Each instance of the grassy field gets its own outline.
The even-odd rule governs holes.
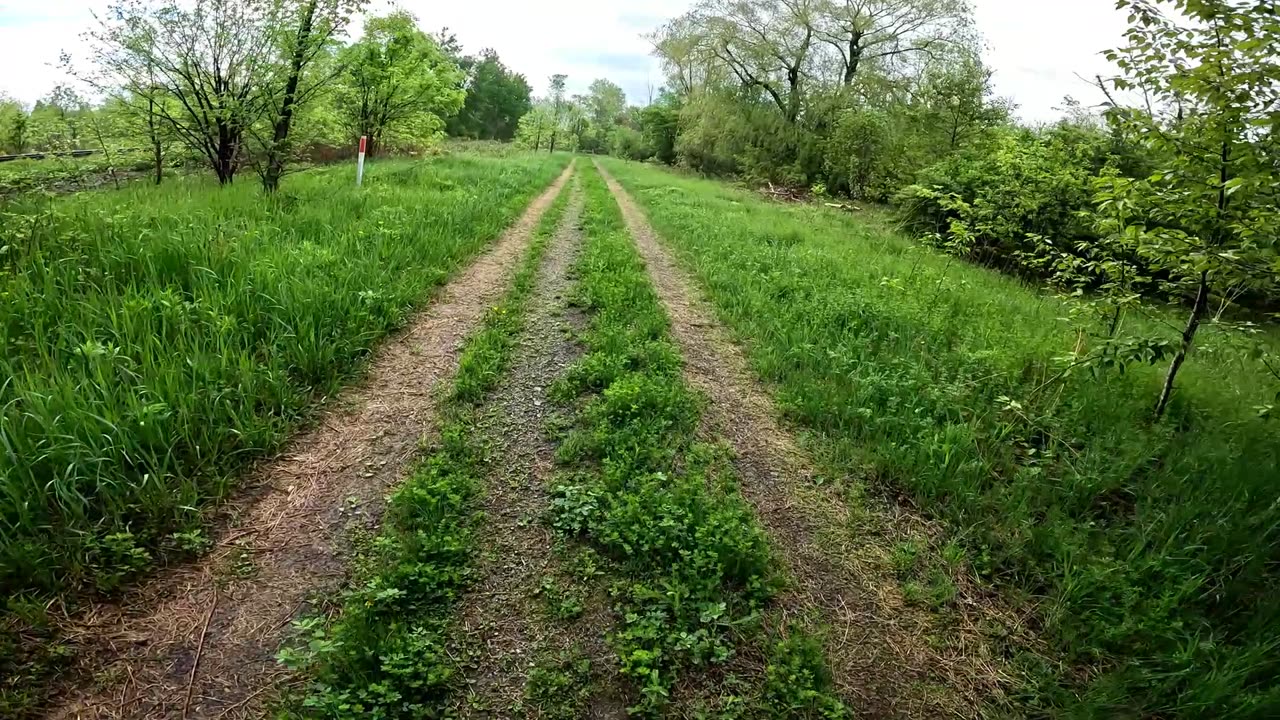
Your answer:
[[[108,591],[152,564],[159,554],[201,546],[201,508],[227,493],[246,461],[276,446],[318,400],[333,393],[377,343],[439,284],[494,238],[565,165],[564,157],[500,159],[468,156],[374,164],[363,192],[355,191],[348,166],[293,177],[284,194],[267,200],[252,183],[220,189],[206,179],[182,178],[160,187],[87,194],[50,201],[27,199],[0,209],[8,235],[0,255],[0,377],[0,489],[0,584],[6,596],[87,587]]]
[[[1280,502],[1280,444],[1275,427],[1253,409],[1275,397],[1275,383],[1220,335],[1207,338],[1185,371],[1168,420],[1151,423],[1161,368],[1134,368],[1123,374],[1060,373],[1060,361],[1082,340],[1064,302],[1009,278],[916,247],[883,225],[821,208],[767,203],[741,190],[612,160],[607,165],[646,207],[657,229],[703,286],[724,322],[747,344],[758,375],[776,386],[782,409],[804,430],[831,470],[908,500],[945,524],[981,580],[1021,605],[1033,605],[1050,653],[1011,652],[1024,677],[1013,712],[1076,716],[1263,717],[1280,705]],[[1173,336],[1158,318],[1129,320],[1129,333]]]

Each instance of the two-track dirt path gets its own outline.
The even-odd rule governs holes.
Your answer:
[[[615,658],[603,641],[611,620],[607,602],[592,602],[580,618],[568,623],[550,618],[539,594],[541,580],[553,574],[557,562],[552,531],[542,520],[549,509],[556,445],[548,433],[554,405],[549,396],[550,387],[582,353],[570,332],[568,300],[572,284],[570,270],[584,242],[580,221],[585,199],[576,180],[565,216],[547,251],[531,296],[510,370],[489,401],[479,431],[491,445],[491,461],[482,505],[485,521],[475,541],[480,550],[476,584],[463,599],[456,632],[467,658],[466,688],[460,695],[462,717],[539,717],[538,708],[523,706],[529,671],[538,659],[570,651],[580,652],[591,660],[597,690],[587,710],[592,718],[624,718],[626,709],[611,682],[616,679]]]
[[[704,435],[729,440],[744,496],[753,506],[782,558],[789,581],[776,616],[800,621],[825,638],[828,658],[837,689],[858,716],[881,718],[977,717],[983,698],[998,692],[1003,681],[987,645],[976,631],[967,631],[945,644],[930,641],[938,632],[928,613],[907,606],[887,565],[883,538],[895,536],[895,525],[908,519],[870,512],[852,518],[846,502],[833,491],[813,484],[814,464],[779,420],[773,400],[753,376],[743,350],[733,343],[692,281],[665,250],[639,207],[620,184],[596,163],[620,207],[659,296],[672,319],[672,332],[685,358],[685,380],[708,398]]]
[[[238,516],[213,553],[197,563],[165,573],[117,604],[99,608],[78,626],[79,640],[93,651],[82,687],[53,711],[52,718],[259,718],[265,715],[263,703],[286,675],[273,659],[292,622],[314,597],[337,590],[346,574],[344,548],[351,523],[374,524],[386,493],[405,477],[418,445],[435,424],[437,387],[455,373],[463,341],[481,322],[485,310],[504,292],[540,221],[573,172],[572,164],[495,244],[441,290],[431,304],[376,353],[361,384],[344,394],[313,428],[294,440],[283,454],[252,472]]]

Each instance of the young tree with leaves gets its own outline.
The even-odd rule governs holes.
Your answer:
[[[1269,136],[1280,124],[1280,18],[1272,0],[1120,0],[1118,7],[1129,11],[1128,46],[1106,54],[1124,73],[1111,81],[1117,90],[1140,90],[1150,101],[1145,110],[1114,108],[1108,115],[1122,131],[1145,142],[1157,159],[1158,170],[1146,178],[1105,177],[1099,182],[1098,211],[1111,230],[1131,237],[1138,254],[1158,271],[1167,274],[1173,290],[1190,300],[1190,309],[1154,410],[1158,419],[1166,413],[1178,375],[1214,302],[1223,310],[1242,289],[1275,288],[1279,260],[1276,228],[1280,226],[1280,197],[1274,177],[1277,167],[1268,152]]]
[[[337,35],[343,32],[352,14],[359,10],[368,0],[293,0],[282,5],[284,19],[293,21],[283,23],[278,34],[279,46],[276,52],[283,66],[284,80],[280,87],[270,89],[270,138],[265,142],[261,164],[261,176],[264,189],[271,193],[277,190],[291,152],[291,131],[297,110],[313,99],[336,75],[336,71],[309,72]]]
[[[366,19],[363,38],[339,53],[343,70],[338,79],[337,102],[338,108],[353,136],[368,136],[371,154],[378,152],[383,144],[393,138],[417,142],[431,139],[445,128],[445,119],[457,113],[464,104],[463,72],[442,49],[438,42],[419,28],[414,17],[407,12],[397,11],[388,15]]]
[[[245,139],[251,128],[268,115],[271,84],[278,68],[271,54],[280,20],[278,3],[268,0],[195,0],[157,4],[147,0],[119,0],[99,22],[99,26],[88,34],[94,71],[83,75],[98,87],[108,89],[116,97],[157,115],[175,136],[206,159],[222,184],[230,184],[245,160]]]

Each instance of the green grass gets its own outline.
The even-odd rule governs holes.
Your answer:
[[[441,437],[409,479],[391,496],[380,534],[361,554],[354,579],[340,601],[341,611],[335,621],[312,618],[298,623],[299,641],[281,653],[281,661],[308,679],[306,689],[286,699],[280,712],[289,718],[444,718],[459,683],[458,665],[447,650],[456,601],[470,584],[474,553],[473,531],[479,519],[476,497],[483,483],[487,449],[473,428],[484,402],[509,366],[541,260],[563,212],[569,194],[566,190],[542,219],[532,246],[504,299],[487,313],[481,328],[467,341],[453,385],[442,410]]]
[[[278,198],[266,199],[251,183],[220,189],[209,180],[182,177],[158,189],[145,186],[57,199],[23,198],[0,208],[0,399],[0,639],[0,714],[21,714],[39,705],[45,684],[70,654],[46,614],[52,597],[73,603],[84,592],[111,592],[166,558],[199,552],[208,544],[202,510],[229,492],[247,462],[275,448],[358,368],[371,350],[441,283],[496,236],[563,167],[564,158],[491,159],[472,157],[374,164],[363,192],[356,192],[346,168],[297,175]]]
[[[880,225],[821,208],[769,204],[748,193],[638,165],[609,161],[608,166],[646,207],[656,228],[710,296],[721,318],[747,345],[757,374],[775,385],[780,404],[791,419],[809,431],[828,465],[891,493],[904,493],[947,526],[981,579],[1007,591],[1013,600],[1034,605],[1053,660],[1026,653],[1011,659],[1025,671],[1014,709],[1019,713],[1084,717],[1264,717],[1280,711],[1280,434],[1253,409],[1275,397],[1276,385],[1223,337],[1210,334],[1184,371],[1169,418],[1156,426],[1151,419],[1162,368],[1134,368],[1122,375],[1077,373],[1052,382],[1078,338],[1063,301],[1008,277],[921,249]],[[1129,333],[1173,335],[1158,319],[1128,321]],[[922,602],[947,602],[946,587],[916,587]],[[1095,670],[1089,675],[1059,666],[1058,661]]]
[[[591,316],[582,338],[586,352],[554,389],[559,398],[577,408],[574,426],[559,449],[559,457],[570,469],[553,489],[552,523],[565,536],[586,538],[617,566],[613,591],[620,623],[612,638],[623,674],[637,686],[640,698],[632,712],[650,717],[662,714],[680,677],[729,660],[742,644],[761,640],[761,614],[776,591],[779,578],[768,541],[717,450],[694,442],[702,400],[682,382],[679,352],[669,336],[669,322],[622,222],[620,212],[597,172],[584,172],[587,201],[583,224],[587,242],[575,269],[578,279],[572,302]],[[821,672],[799,678],[813,687],[789,687],[806,707],[843,708],[828,692]]]
[[[295,176],[283,196],[269,199],[249,184],[219,190],[207,180],[185,179],[165,186],[10,205],[3,210],[7,234],[0,260],[0,420],[0,585],[9,593],[84,587],[110,591],[174,545],[175,534],[199,526],[201,507],[226,494],[246,461],[277,446],[317,402],[340,387],[383,336],[403,323],[411,309],[501,232],[563,166],[563,159],[496,160],[474,157],[375,164],[363,193],[353,189],[348,167]]]

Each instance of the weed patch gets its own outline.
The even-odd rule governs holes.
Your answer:
[[[679,354],[668,336],[668,321],[604,183],[595,172],[587,173],[586,247],[577,267],[579,281],[573,301],[592,317],[583,337],[587,352],[558,385],[555,394],[579,407],[575,424],[559,450],[560,461],[572,468],[554,489],[552,524],[564,534],[585,536],[618,566],[612,592],[622,624],[613,638],[623,673],[638,686],[641,698],[633,712],[648,715],[661,713],[679,676],[688,669],[725,663],[744,639],[759,635],[762,609],[778,588],[779,577],[766,537],[730,477],[711,472],[713,455],[694,441],[701,410],[699,398],[683,384]]]
[[[443,718],[461,672],[448,650],[454,607],[471,580],[477,493],[485,471],[486,449],[472,430],[485,399],[508,367],[541,259],[564,210],[566,193],[562,193],[543,219],[529,253],[502,302],[489,310],[481,328],[469,339],[443,413],[441,436],[416,471],[390,498],[381,533],[364,549],[354,581],[341,599],[341,613],[331,623],[317,617],[298,622],[298,642],[281,653],[280,661],[309,679],[306,691],[286,702],[288,716],[324,718]]]

